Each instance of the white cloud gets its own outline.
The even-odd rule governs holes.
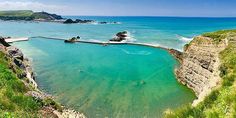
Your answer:
[[[25,2],[21,1],[1,1],[0,4],[0,10],[25,10],[42,11],[52,12],[59,13],[64,13],[62,12],[69,9],[69,7],[62,5],[54,5],[46,4],[38,2],[26,1]]]

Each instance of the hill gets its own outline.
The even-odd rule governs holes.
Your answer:
[[[45,20],[49,21],[58,20],[64,19],[60,16],[55,14],[51,14],[46,12],[34,12],[30,10],[13,10],[11,11],[0,11],[0,19],[3,20],[24,20],[28,21],[35,20]]]

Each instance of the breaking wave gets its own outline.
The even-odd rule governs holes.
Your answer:
[[[192,38],[186,37],[180,35],[176,35],[176,37],[180,40],[184,42],[188,42],[192,40],[193,40],[193,36]]]

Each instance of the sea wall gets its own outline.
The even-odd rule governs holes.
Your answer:
[[[193,102],[193,106],[197,105],[200,102],[204,100],[205,96],[209,95],[213,88],[220,84],[219,67],[220,66],[219,53],[225,49],[227,45],[227,41],[225,38],[223,41],[217,42],[210,38],[201,36],[197,36],[188,44],[185,47],[183,54],[181,65],[177,71],[176,72],[176,76],[177,74],[178,81],[192,89],[195,93],[198,98],[198,99]]]

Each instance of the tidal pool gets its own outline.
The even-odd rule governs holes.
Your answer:
[[[192,91],[178,83],[174,74],[174,69],[178,66],[178,62],[165,50],[161,49],[139,46],[124,45],[106,46],[76,43],[77,44],[66,44],[62,41],[51,40],[36,38],[26,42],[19,42],[12,44],[22,50],[25,55],[32,60],[32,64],[37,76],[36,80],[39,85],[40,89],[55,96],[56,100],[69,107],[71,107],[83,113],[90,118],[145,118],[157,118],[161,117],[163,112],[168,108],[174,109],[182,105],[190,103],[195,97]]]

